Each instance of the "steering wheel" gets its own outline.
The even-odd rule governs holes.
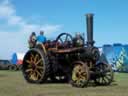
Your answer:
[[[56,48],[60,49],[71,48],[73,45],[73,37],[68,33],[62,33],[59,35],[58,36],[56,39]]]

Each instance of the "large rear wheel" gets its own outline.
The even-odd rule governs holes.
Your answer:
[[[47,56],[44,54],[43,50],[37,49],[38,48],[34,49],[36,48],[29,50],[26,54],[23,61],[22,70],[24,77],[26,80],[27,81],[31,83],[41,83],[45,82],[45,81],[47,78],[49,71],[49,65]]]

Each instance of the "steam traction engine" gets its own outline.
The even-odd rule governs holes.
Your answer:
[[[73,41],[73,39],[71,35],[67,33],[62,33],[53,41],[48,41],[44,44],[39,44],[37,45],[33,48],[28,51],[24,57],[22,70],[25,80],[31,83],[44,83],[48,78],[53,81],[58,80],[63,80],[71,83],[73,86],[78,87],[84,87],[88,85],[89,80],[94,80],[95,84],[102,85],[108,85],[112,82],[113,78],[113,73],[112,69],[110,65],[105,63],[106,62],[100,62],[99,57],[100,59],[99,51],[97,47],[94,47],[93,34],[93,14],[88,14],[86,15],[87,27],[87,43],[81,46],[74,46]]]

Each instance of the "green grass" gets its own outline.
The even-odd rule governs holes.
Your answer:
[[[109,86],[89,86],[86,88],[75,88],[73,87],[69,84],[52,84],[54,83],[46,84],[42,84],[38,85],[34,84],[30,84],[25,81],[21,72],[7,71],[0,71],[0,96],[128,96],[128,73],[115,73],[115,82],[114,82]]]

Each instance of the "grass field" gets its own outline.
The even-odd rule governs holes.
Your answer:
[[[21,72],[20,71],[15,72],[7,71],[0,71],[0,96],[128,96],[128,73],[115,73],[115,82],[114,82],[109,86],[89,86],[86,88],[75,88],[73,87],[69,84],[52,84],[54,83],[46,84],[37,85],[35,84],[28,84],[24,79]]]

